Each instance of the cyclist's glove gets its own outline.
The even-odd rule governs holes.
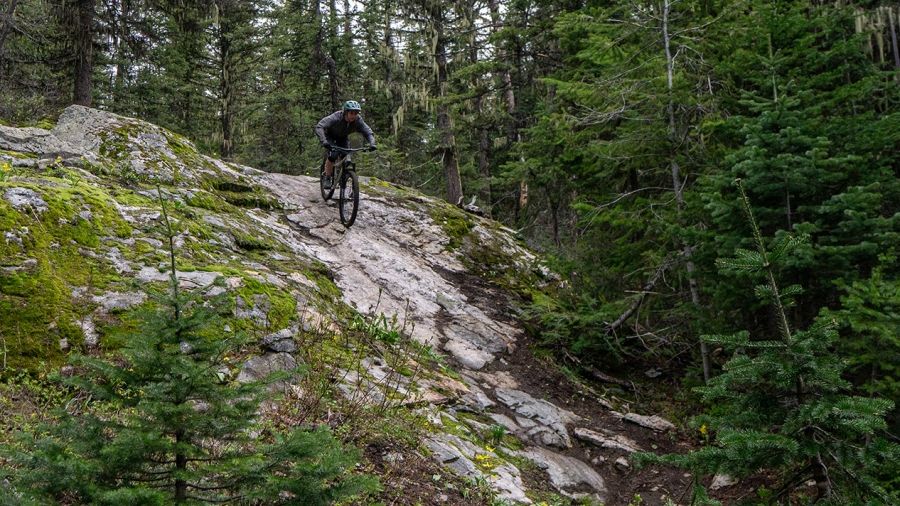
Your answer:
[[[326,149],[326,150],[330,150],[334,147],[328,142],[324,142],[323,144],[322,142],[322,147]]]
[[[368,148],[368,151],[376,151],[377,149],[378,148],[374,145],[370,145]]]

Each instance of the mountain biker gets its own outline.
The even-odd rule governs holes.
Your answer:
[[[357,132],[362,134],[368,143],[370,151],[376,149],[375,140],[373,132],[360,115],[361,108],[359,102],[352,100],[346,100],[341,109],[321,119],[315,127],[315,132],[322,146],[329,151],[325,163],[325,172],[324,187],[329,190],[333,184],[334,163],[344,156],[333,147],[349,148],[348,135]]]

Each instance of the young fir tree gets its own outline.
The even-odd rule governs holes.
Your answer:
[[[709,262],[747,244],[747,229],[730,185],[735,178],[744,179],[760,229],[767,235],[785,232],[808,235],[811,240],[782,264],[781,280],[803,282],[807,295],[789,315],[796,325],[807,326],[817,317],[820,307],[838,307],[842,287],[868,277],[879,267],[888,280],[898,278],[900,264],[882,254],[897,247],[900,218],[894,197],[900,189],[896,168],[900,162],[900,113],[900,87],[896,86],[896,73],[883,70],[864,52],[864,33],[857,33],[858,12],[847,4],[828,2],[814,4],[792,0],[753,5],[728,28],[732,35],[721,37],[714,60],[727,119],[706,125],[721,168],[702,180],[702,194],[710,231],[697,253]],[[756,330],[754,320],[763,315],[746,309],[754,303],[742,285],[718,281],[706,290],[712,306],[745,328]],[[731,308],[739,308],[743,311],[727,314]]]
[[[768,470],[778,470],[782,481],[774,501],[784,499],[810,479],[816,483],[816,499],[838,504],[896,504],[898,499],[878,483],[886,467],[894,466],[900,453],[900,447],[880,436],[886,426],[884,416],[893,406],[892,401],[846,395],[850,384],[841,377],[844,365],[833,351],[836,332],[832,321],[822,318],[806,330],[797,331],[789,324],[786,310],[801,291],[797,285],[780,290],[775,278],[775,266],[784,263],[800,240],[785,235],[769,249],[763,240],[740,179],[737,183],[757,251],[737,249],[735,258],[722,259],[718,262],[721,269],[752,275],[763,280],[755,289],[756,296],[769,304],[777,333],[774,337],[752,338],[747,331],[731,335],[702,336],[711,345],[723,347],[734,352],[721,374],[697,390],[711,407],[711,412],[694,420],[702,433],[712,433],[715,437],[709,445],[686,455],[642,456],[642,459],[665,462],[689,469],[699,476],[720,473],[741,477]],[[695,501],[706,502],[705,490],[697,485]]]
[[[863,384],[861,388],[866,394],[894,399],[900,398],[900,305],[900,281],[885,275],[882,268],[876,268],[868,279],[855,281],[849,286],[842,287],[847,294],[841,298],[841,309],[825,312],[829,316],[834,317],[842,326],[847,335],[853,337],[842,341],[842,347],[846,352],[850,375]],[[888,418],[893,433],[900,427],[900,413],[895,409]],[[891,255],[885,254],[882,263],[888,265],[897,262]]]
[[[325,504],[374,489],[376,482],[370,477],[349,474],[359,454],[342,448],[327,429],[297,430],[285,435],[274,435],[264,443],[256,413],[267,392],[265,382],[235,384],[223,378],[227,354],[244,344],[240,338],[225,337],[224,322],[212,309],[178,289],[171,227],[163,206],[171,255],[171,293],[157,296],[159,308],[147,310],[133,332],[126,334],[119,358],[110,359],[79,356],[72,358],[77,374],[60,380],[80,394],[75,399],[91,398],[91,403],[73,402],[71,408],[60,413],[58,422],[22,436],[18,450],[12,454],[11,486],[0,499],[20,504],[135,504],[148,505],[238,502],[245,504]]]

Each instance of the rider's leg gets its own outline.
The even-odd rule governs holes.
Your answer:
[[[324,169],[325,175],[330,177],[333,176],[335,163],[340,161],[343,157],[338,153],[330,150],[326,157]],[[345,148],[349,147],[348,139],[329,139],[329,141],[332,145]]]

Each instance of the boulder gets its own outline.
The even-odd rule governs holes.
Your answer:
[[[294,336],[297,332],[297,329],[293,328],[286,328],[277,332],[266,335],[260,339],[260,344],[269,351],[276,352],[292,353],[297,351],[297,346],[294,340]]]
[[[447,434],[435,434],[425,440],[425,444],[432,452],[436,460],[447,467],[456,475],[467,478],[479,478],[486,481],[497,494],[498,499],[524,504],[532,504],[531,500],[527,497],[519,470],[510,464],[503,462],[494,452],[477,446],[470,442],[455,435]],[[480,468],[476,462],[481,462]]]
[[[517,455],[531,460],[549,475],[552,486],[561,493],[569,497],[580,497],[585,494],[579,493],[585,489],[592,490],[590,494],[597,500],[603,502],[608,492],[604,480],[591,466],[575,458],[557,453],[545,448],[535,447],[529,447],[525,451],[517,452]]]
[[[6,190],[4,194],[4,199],[8,201],[12,207],[22,212],[34,212],[40,214],[49,209],[48,205],[43,199],[40,194],[29,188],[14,187]]]
[[[675,425],[661,417],[657,415],[649,416],[630,413],[622,415],[622,419],[659,432],[664,432],[675,429]]]
[[[243,364],[236,380],[240,383],[247,383],[255,381],[262,381],[269,377],[272,373],[283,371],[291,371],[297,368],[299,364],[293,356],[287,353],[268,353],[263,355],[252,357]]]
[[[513,389],[497,388],[495,393],[499,401],[514,411],[523,418],[533,421],[536,425],[527,431],[526,435],[536,442],[544,445],[565,448],[571,447],[572,443],[566,425],[577,421],[581,418],[572,412],[558,407],[548,401],[537,399],[524,391]]]
[[[642,450],[637,443],[626,436],[619,434],[605,435],[589,429],[583,428],[575,428],[573,432],[577,439],[591,443],[601,448],[618,450],[628,453],[634,453]]]

